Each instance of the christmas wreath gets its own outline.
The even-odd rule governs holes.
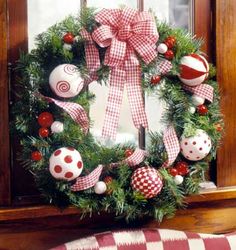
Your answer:
[[[104,9],[96,13],[91,9],[84,9],[79,18],[69,17],[62,22],[54,25],[36,38],[37,47],[28,54],[22,53],[16,67],[18,78],[17,99],[12,108],[14,133],[20,139],[21,147],[19,158],[24,166],[33,174],[37,186],[50,203],[63,207],[71,204],[79,208],[83,215],[106,211],[125,218],[127,221],[150,215],[161,222],[164,216],[172,217],[177,209],[185,206],[184,197],[199,191],[199,183],[204,180],[204,173],[215,156],[223,127],[222,116],[219,109],[219,94],[217,84],[214,80],[215,68],[209,64],[200,51],[202,41],[195,38],[185,30],[172,28],[165,23],[158,22],[151,13],[138,11],[128,8],[122,9]],[[146,150],[138,148],[131,144],[108,147],[96,141],[89,131],[91,122],[88,116],[89,105],[95,96],[89,90],[89,84],[93,81],[103,84],[109,82],[109,93],[102,135],[106,138],[115,138],[119,117],[119,112],[125,85],[135,128],[148,127],[143,98],[143,91],[153,93],[166,104],[165,112],[162,120],[166,127],[162,133],[150,132],[150,142]]]

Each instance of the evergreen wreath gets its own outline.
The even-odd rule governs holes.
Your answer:
[[[221,136],[223,128],[222,116],[219,109],[219,93],[218,86],[215,80],[215,70],[213,66],[208,64],[201,54],[200,49],[202,42],[184,30],[171,28],[168,24],[154,20],[160,37],[155,43],[158,54],[151,63],[146,63],[138,56],[142,74],[142,90],[153,94],[166,103],[165,113],[162,121],[172,134],[174,142],[168,138],[168,134],[150,132],[150,144],[146,150],[136,149],[134,145],[118,145],[111,147],[107,147],[98,143],[87,129],[90,123],[85,118],[90,104],[95,97],[86,86],[95,79],[102,84],[108,82],[110,67],[104,64],[105,57],[108,47],[101,47],[93,40],[88,39],[94,31],[103,26],[97,20],[94,9],[86,8],[81,13],[79,18],[70,16],[63,21],[51,27],[36,38],[37,48],[27,54],[22,53],[16,67],[18,75],[17,100],[11,109],[13,120],[12,125],[14,136],[19,137],[22,149],[18,156],[22,163],[33,175],[38,188],[50,203],[62,207],[73,205],[79,208],[83,215],[97,213],[101,211],[110,212],[129,221],[146,216],[152,217],[161,222],[164,216],[170,217],[174,215],[177,209],[185,207],[185,196],[199,192],[199,183],[204,180],[204,174],[210,163],[216,156],[216,152]],[[67,84],[50,88],[48,82],[55,82],[54,78],[60,78],[61,67],[84,80],[82,85],[69,86],[74,92],[69,96],[60,96],[60,91],[67,93]],[[86,50],[91,45],[93,50],[98,50],[100,62],[102,66],[95,71],[91,71],[88,66]],[[172,152],[178,138],[178,147],[173,159]],[[214,95],[213,101],[209,95],[211,90]],[[64,160],[66,170],[60,165]],[[123,11],[132,11],[129,9],[121,9],[119,13]],[[82,36],[82,31],[89,37]]]

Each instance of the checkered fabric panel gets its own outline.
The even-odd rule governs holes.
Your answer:
[[[201,84],[195,87],[191,87],[186,85],[183,85],[183,88],[188,91],[198,96],[206,99],[211,102],[213,101],[214,94],[214,90],[213,87],[207,84]]]
[[[236,242],[236,233],[228,235],[221,235],[205,234],[191,233],[180,231],[175,230],[159,229],[144,229],[140,230],[130,230],[123,231],[107,232],[96,234],[92,236],[67,243],[61,246],[55,248],[50,250],[235,250]]]
[[[135,166],[141,163],[141,161],[142,163],[144,159],[147,154],[147,151],[139,149],[140,148],[136,148],[132,155],[128,157],[128,158],[123,161],[130,166]]]

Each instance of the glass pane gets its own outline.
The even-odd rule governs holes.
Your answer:
[[[158,20],[166,22],[173,26],[182,28],[187,29],[190,31],[192,30],[192,24],[191,20],[192,20],[191,14],[192,8],[192,0],[154,0],[156,1],[150,0],[144,0],[144,6],[145,10],[150,10],[157,16]],[[150,131],[155,131],[160,132],[164,129],[163,125],[160,120],[164,110],[164,104],[160,102],[156,96],[152,95],[146,95],[145,100],[147,116],[148,116],[149,126]]]
[[[107,101],[108,95],[109,87],[102,85],[102,86],[96,82],[91,83],[88,88],[96,95],[96,101],[91,105],[90,110],[90,116],[93,121],[93,126],[91,131],[98,140],[102,141],[101,137],[101,133],[104,120]],[[111,144],[116,143],[122,143],[129,142],[133,143],[137,145],[138,143],[138,134],[137,130],[134,126],[132,120],[126,91],[125,89],[123,96],[123,100],[121,109],[119,122],[116,141],[114,142],[110,141],[106,141],[106,144],[111,143]],[[105,0],[101,1],[97,0],[87,0],[87,7],[94,7],[99,9],[106,8],[118,8],[122,6],[128,6],[132,8],[137,8],[137,1],[135,0],[130,1],[126,0],[121,0],[115,1]]]
[[[70,0],[68,5],[68,0],[27,0],[28,14],[28,43],[29,51],[34,48],[34,40],[37,35],[47,30],[51,26],[58,22],[62,21],[66,17],[70,15],[78,15],[80,8],[80,0]]]

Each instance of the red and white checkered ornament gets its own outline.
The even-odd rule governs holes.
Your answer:
[[[158,195],[162,189],[163,185],[162,179],[158,172],[155,168],[144,166],[146,167],[142,167],[135,170],[131,178],[131,185],[134,190],[139,192],[146,198],[152,198]]]
[[[212,143],[210,138],[206,132],[200,129],[196,131],[196,135],[189,137],[182,136],[182,137],[180,141],[181,152],[186,159],[193,161],[197,161],[202,159],[206,157],[210,151],[212,146]]]
[[[70,98],[76,96],[82,89],[84,85],[84,81],[81,77],[79,70],[75,65],[69,64],[62,64],[53,69],[49,77],[49,83],[50,87],[55,94],[60,97],[66,98]]]
[[[196,86],[200,84],[205,81],[205,80],[208,76],[209,69],[209,65],[207,61],[203,56],[196,54],[191,54],[186,56],[185,56],[181,59],[180,64],[180,73],[179,77],[181,81],[185,84],[189,86]]]
[[[59,179],[70,181],[73,180],[78,177],[81,173],[83,168],[83,164],[81,156],[79,152],[73,148],[71,147],[64,147],[57,149],[51,156],[49,160],[49,170],[51,174],[54,178]]]

